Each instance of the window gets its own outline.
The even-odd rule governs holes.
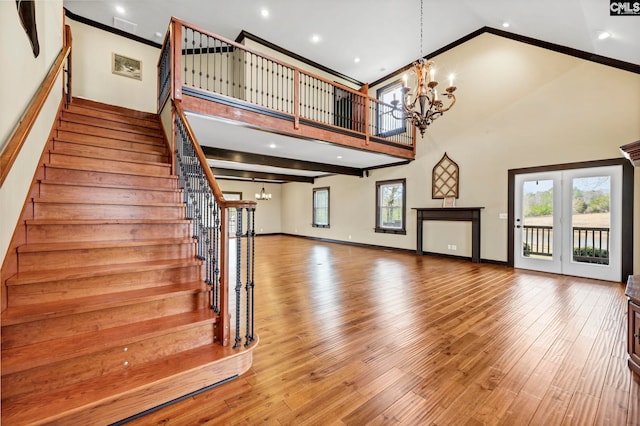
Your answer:
[[[377,90],[377,99],[384,104],[377,104],[377,135],[383,137],[390,137],[405,132],[406,128],[404,117],[399,119],[392,115],[392,102],[394,99],[402,102],[403,98],[402,91],[402,82],[399,80]],[[397,111],[395,116],[401,116],[403,112]]]
[[[321,188],[313,188],[313,227],[320,227],[329,228],[329,187],[325,187]]]
[[[405,188],[406,186],[406,179],[380,181],[376,182],[376,232],[406,234],[405,224],[406,212],[405,214],[406,194]]]

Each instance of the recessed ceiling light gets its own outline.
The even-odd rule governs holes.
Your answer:
[[[354,59],[354,63],[358,63],[360,62],[360,58],[359,57],[355,57]]]
[[[276,148],[276,144],[274,143],[272,143],[268,146],[273,149]]]
[[[161,38],[162,37],[162,33],[160,32],[155,32],[154,34],[157,38]]]
[[[318,43],[320,40],[320,36],[315,34],[313,36],[312,34],[311,41],[314,43]]]
[[[504,28],[508,28],[510,27],[510,23],[505,21],[505,22],[502,23],[502,27]]]
[[[611,33],[610,33],[606,31],[601,31],[600,33],[599,31],[598,38],[599,40],[603,40],[607,39],[611,37]]]
[[[125,14],[126,11],[123,6],[119,5],[115,5],[117,6],[115,8],[117,12],[121,14]]]
[[[339,156],[338,154],[337,159],[342,159],[343,158],[340,154]]]
[[[269,12],[268,10],[263,8],[260,13],[263,18],[267,18],[269,16]]]

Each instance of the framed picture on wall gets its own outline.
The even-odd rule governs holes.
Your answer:
[[[139,60],[126,57],[116,53],[112,53],[112,73],[139,80],[143,79],[142,78],[142,62]]]

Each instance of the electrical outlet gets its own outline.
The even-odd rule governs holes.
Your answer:
[[[352,236],[350,235],[348,235],[348,239],[351,240],[352,238]]]
[[[506,213],[499,213],[499,219],[508,219],[508,214]]]
[[[455,245],[451,245],[451,250],[455,251],[457,250],[457,246]]]

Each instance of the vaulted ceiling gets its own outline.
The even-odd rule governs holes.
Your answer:
[[[633,64],[640,64],[640,16],[610,16],[610,1],[604,0],[423,0],[424,9],[421,53],[421,35],[420,0],[324,0],[320,2],[308,0],[244,0],[224,1],[190,0],[64,0],[64,6],[72,13],[108,26],[118,26],[148,41],[161,43],[171,15],[233,40],[244,30],[309,60],[320,64],[362,83],[374,82],[409,64],[422,54],[430,54],[483,27],[488,27]],[[199,138],[211,132],[228,134],[227,142],[210,149],[211,166],[232,176],[257,176],[261,179],[287,181],[286,175],[314,177],[329,173],[350,173],[354,170],[397,163],[398,159],[382,157],[368,158],[361,152],[346,161],[345,156],[316,143],[309,145],[312,149],[297,156],[292,153],[296,143],[281,136],[244,128],[242,137],[237,136],[239,129],[194,116],[190,118]],[[252,145],[273,148],[249,149],[238,145],[238,141],[252,139]],[[600,39],[602,32],[608,32],[609,38]],[[245,152],[244,160],[233,152]],[[250,161],[251,165],[242,165],[241,161]]]

